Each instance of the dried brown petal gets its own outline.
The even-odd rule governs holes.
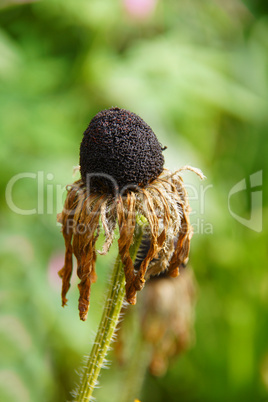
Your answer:
[[[124,268],[126,283],[126,293],[127,301],[131,304],[136,304],[136,290],[133,286],[134,272],[134,267],[133,262],[130,256],[130,247],[133,241],[133,237],[135,228],[135,195],[132,193],[128,193],[126,199],[126,209],[124,206],[123,200],[121,196],[118,197],[117,204],[117,213],[120,236],[118,242],[119,252]]]
[[[69,186],[63,211],[57,218],[62,224],[62,229],[66,249],[64,266],[59,273],[62,278],[62,306],[67,302],[66,295],[69,288],[72,271],[72,253],[77,258],[77,274],[80,279],[79,288],[80,295],[79,304],[80,318],[85,321],[88,311],[91,285],[96,279],[95,267],[96,259],[96,252],[95,245],[102,225],[106,239],[100,254],[106,254],[112,242],[116,225],[118,223],[120,237],[118,241],[119,252],[124,268],[126,283],[126,299],[131,304],[136,304],[136,292],[142,289],[146,280],[152,275],[157,275],[165,271],[170,276],[177,276],[179,272],[179,267],[187,261],[189,252],[192,231],[189,221],[189,215],[190,209],[186,192],[183,181],[179,174],[181,170],[193,170],[200,176],[199,171],[189,167],[185,167],[176,172],[172,173],[166,169],[153,181],[144,187],[131,188],[123,195],[100,194],[96,192],[89,194],[83,182],[80,180]],[[146,244],[140,264],[134,266],[134,262],[131,258],[130,251],[137,227],[145,232]],[[142,229],[136,222],[137,215],[145,217],[147,222]]]

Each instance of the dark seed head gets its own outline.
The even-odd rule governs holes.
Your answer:
[[[162,148],[151,128],[137,115],[126,110],[118,108],[110,108],[112,109],[102,111],[95,116],[84,133],[80,148],[80,163],[82,180],[89,185],[96,191],[106,191],[110,192],[119,191],[125,187],[138,186],[145,186],[157,177],[163,171],[164,159],[162,152]]]

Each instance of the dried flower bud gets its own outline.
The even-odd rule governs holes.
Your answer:
[[[170,364],[174,358],[192,346],[194,339],[194,327],[196,292],[196,283],[193,271],[189,268],[185,269],[182,265],[180,268],[181,275],[175,278],[171,278],[164,273],[151,278],[147,281],[146,285],[137,302],[137,309],[134,311],[127,306],[123,306],[124,319],[123,323],[118,326],[118,335],[115,347],[115,355],[119,363],[124,366],[130,366],[146,355],[145,363],[153,376],[161,376],[165,374]],[[132,332],[140,338],[137,342],[140,355],[136,355],[137,351],[134,351],[135,356],[128,351],[134,349],[133,342],[136,342],[131,337]]]
[[[80,163],[82,180],[87,184],[87,174],[91,178],[90,185],[96,190],[100,190],[100,185],[103,189],[103,180],[108,188],[112,193],[115,185],[120,190],[126,186],[144,186],[154,180],[163,171],[164,159],[162,152],[162,148],[151,128],[137,115],[126,110],[117,108],[112,108],[100,112],[92,119],[84,134],[80,149]],[[104,175],[111,176],[115,181],[108,180]]]
[[[126,284],[126,299],[131,304],[136,304],[136,293],[143,288],[145,281],[151,276],[166,271],[169,276],[178,276],[179,266],[187,260],[192,232],[189,220],[189,207],[187,193],[180,173],[184,170],[191,170],[203,178],[202,172],[187,165],[173,173],[163,168],[164,160],[161,146],[151,128],[138,116],[123,109],[113,108],[99,113],[93,118],[84,134],[80,149],[81,179],[67,187],[68,192],[63,211],[57,218],[61,222],[66,249],[64,266],[59,273],[62,278],[62,305],[67,303],[66,295],[70,286],[70,280],[72,272],[72,253],[77,258],[77,274],[81,281],[78,286],[80,293],[79,303],[80,319],[85,320],[88,312],[91,284],[96,281],[95,265],[97,254],[106,254],[112,242],[116,225],[119,229],[118,250],[124,269]],[[147,251],[138,253],[141,258],[135,266],[130,253],[130,248],[135,238],[135,232],[141,228],[138,217],[143,217],[145,222],[144,227],[145,240],[140,247]],[[101,225],[104,231],[106,239],[101,252],[95,249]]]
[[[171,278],[163,275],[150,279],[146,285],[140,301],[144,307],[140,309],[141,319],[141,329],[142,335],[146,342],[152,345],[152,356],[149,368],[152,374],[156,376],[164,375],[167,369],[171,359],[191,346],[194,338],[194,331],[193,327],[194,321],[194,310],[196,295],[196,286],[193,272],[190,268],[185,269],[181,267],[181,275],[176,278]]]

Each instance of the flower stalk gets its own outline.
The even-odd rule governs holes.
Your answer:
[[[147,370],[149,366],[152,355],[152,346],[143,339],[142,334],[138,334],[136,337],[133,349],[136,351],[132,355],[127,367],[126,374],[123,380],[124,382],[124,387],[122,391],[121,398],[118,400],[121,402],[127,402],[136,400],[135,398],[139,397],[142,389]]]
[[[90,401],[93,392],[97,382],[100,371],[104,364],[106,355],[114,338],[115,331],[119,318],[125,295],[125,278],[123,266],[120,256],[118,254],[112,273],[101,321],[98,330],[91,352],[86,365],[78,391],[74,394],[78,395],[75,400],[78,402]],[[140,227],[136,236],[135,241],[130,250],[132,259],[135,260],[142,238],[142,228]]]

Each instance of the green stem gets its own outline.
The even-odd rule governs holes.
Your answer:
[[[124,272],[120,256],[118,256],[115,263],[111,278],[107,296],[101,320],[91,353],[88,359],[77,394],[76,401],[81,402],[90,401],[90,398],[97,383],[98,376],[103,365],[104,360],[113,339],[114,332],[118,322],[119,317],[125,294],[125,279]],[[140,227],[139,234],[135,240],[135,242],[131,248],[131,258],[135,260],[140,244],[142,235],[142,231]]]
[[[146,372],[149,366],[150,361],[152,354],[152,346],[146,343],[142,338],[141,333],[136,337],[136,341],[133,348],[134,352],[131,357],[130,361],[127,368],[126,374],[123,380],[124,385],[122,393],[120,398],[120,402],[126,402],[133,401],[140,396]]]

